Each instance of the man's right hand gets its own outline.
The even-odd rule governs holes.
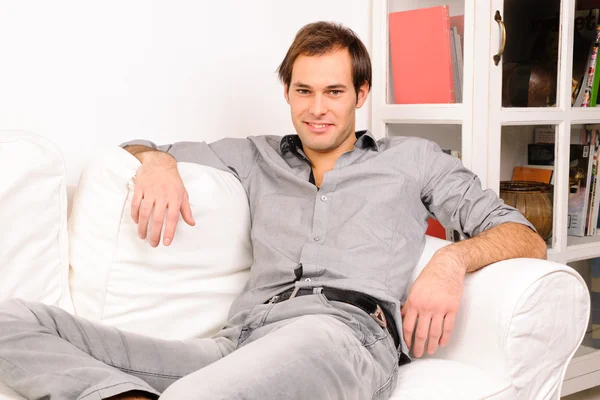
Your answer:
[[[166,212],[166,223],[163,238],[163,243],[166,247],[172,243],[180,212],[187,225],[195,226],[190,207],[188,194],[177,168],[176,160],[169,154],[158,151],[146,151],[134,154],[142,163],[136,173],[134,194],[131,209],[132,218],[138,226],[138,236],[145,240],[149,223],[151,223],[150,245],[156,248],[159,244]]]

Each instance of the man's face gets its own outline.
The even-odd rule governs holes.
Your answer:
[[[304,148],[321,153],[327,153],[340,149],[350,149],[355,141],[355,110],[363,105],[369,90],[367,82],[359,90],[358,97],[353,85],[350,54],[346,48],[328,54],[317,56],[299,55],[294,62],[290,87],[285,86],[285,94],[286,100],[290,105],[293,124],[302,142]]]

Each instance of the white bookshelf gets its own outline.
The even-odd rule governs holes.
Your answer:
[[[425,137],[435,141],[444,147],[440,140],[450,141],[451,145],[460,147],[464,164],[479,176],[484,186],[498,192],[501,181],[523,157],[523,146],[533,142],[533,127],[552,125],[556,130],[557,161],[554,178],[553,235],[548,246],[548,259],[565,264],[600,256],[600,236],[584,237],[567,236],[569,147],[572,129],[581,124],[600,124],[600,108],[571,108],[571,83],[574,34],[575,0],[537,0],[526,2],[495,0],[488,1],[468,0],[373,0],[373,25],[372,48],[373,72],[372,103],[372,131],[376,137],[407,134]],[[463,103],[459,104],[424,104],[404,105],[392,104],[389,58],[388,16],[390,12],[428,7],[449,4],[451,16],[464,14],[464,71]],[[495,66],[491,56],[497,53],[501,42],[499,25],[493,18],[497,9],[505,17],[505,5],[512,7],[524,7],[536,1],[540,1],[541,10],[549,4],[559,5],[561,34],[559,39],[556,87],[556,104],[552,107],[536,107],[508,108],[502,106],[502,60],[499,66]],[[572,360],[564,380],[561,396],[581,391],[600,384],[600,351],[591,347],[584,342]],[[512,139],[503,141],[503,135],[510,134]]]

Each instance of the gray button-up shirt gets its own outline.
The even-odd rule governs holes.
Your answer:
[[[333,170],[326,172],[320,190],[310,180],[312,169],[297,135],[279,136],[252,136],[245,139],[226,138],[210,144],[203,142],[183,142],[161,146],[138,140],[122,144],[140,144],[168,152],[179,162],[193,162],[233,173],[241,182],[248,196],[251,215],[254,261],[248,283],[231,307],[230,316],[243,312],[294,286],[309,287],[321,286],[358,291],[373,296],[394,316],[398,331],[402,336],[400,306],[408,294],[410,276],[423,251],[428,217],[431,213],[445,226],[470,237],[499,224],[511,221],[533,227],[519,212],[503,203],[492,190],[482,190],[479,179],[456,158],[446,154],[433,142],[413,137],[388,137],[376,141],[370,132],[358,132],[354,149],[340,156]],[[303,265],[303,274],[297,284],[294,270]],[[404,339],[401,350],[408,353]]]

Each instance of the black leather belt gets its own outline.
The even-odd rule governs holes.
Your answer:
[[[331,288],[322,288],[322,294],[329,300],[343,302],[354,306],[360,308],[376,320],[382,328],[387,329],[394,341],[396,348],[399,348],[399,337],[393,317],[382,307],[378,303],[374,298],[363,293],[354,291]],[[277,295],[270,299],[267,303],[278,303],[294,297],[314,294],[313,288],[292,288]]]

